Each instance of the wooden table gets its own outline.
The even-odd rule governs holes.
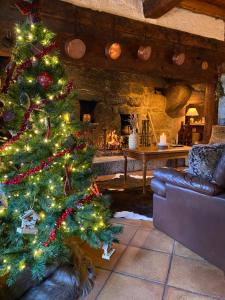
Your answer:
[[[189,150],[192,148],[188,146],[185,146],[181,147],[172,147],[164,150],[160,150],[155,147],[140,148],[134,149],[136,150],[124,149],[123,154],[125,159],[124,166],[124,179],[126,183],[127,175],[127,158],[129,157],[137,160],[141,160],[142,161],[143,169],[143,192],[145,195],[146,191],[146,179],[147,165],[148,161],[153,160],[161,160],[185,158],[188,156]]]

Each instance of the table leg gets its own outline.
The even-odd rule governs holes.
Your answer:
[[[124,183],[126,183],[127,177],[127,156],[124,156],[124,160],[125,158],[124,163]]]
[[[144,158],[143,163],[143,194],[146,194],[146,180],[147,166],[147,162]]]

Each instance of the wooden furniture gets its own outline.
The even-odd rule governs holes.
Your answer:
[[[153,160],[163,160],[172,159],[185,158],[188,156],[189,150],[192,148],[187,146],[184,146],[180,147],[172,147],[168,149],[164,150],[158,150],[156,147],[140,148],[134,150],[126,149],[123,151],[124,159],[125,159],[124,164],[124,179],[126,183],[127,175],[127,158],[129,157],[137,160],[141,160],[142,161],[143,169],[143,192],[145,195],[146,191],[146,179],[147,165],[148,161]]]
[[[212,83],[214,79],[218,77],[218,67],[224,62],[225,48],[224,41],[215,40],[188,33],[144,22],[133,20],[119,16],[114,15],[77,6],[58,0],[54,0],[54,12],[52,9],[52,1],[42,0],[42,6],[41,13],[44,24],[48,24],[48,28],[57,33],[57,42],[61,50],[63,50],[68,39],[73,38],[81,39],[85,43],[87,50],[84,56],[80,59],[72,59],[66,55],[65,51],[61,51],[65,63],[74,66],[84,67],[88,69],[93,68],[104,70],[118,71],[123,72],[146,74],[152,74],[183,82],[190,84],[197,83]],[[23,18],[13,6],[13,1],[0,1],[1,5],[0,16],[0,42],[6,36],[6,29],[13,32],[15,22],[19,22]],[[110,40],[121,44],[123,53],[118,61],[105,59],[104,50],[106,45]],[[142,44],[151,46],[152,50],[152,59],[145,61],[137,58],[137,50]],[[186,57],[184,65],[178,66],[171,63],[173,53],[172,49],[181,53],[184,52]],[[0,43],[0,55],[10,55],[11,49],[6,47]],[[202,70],[202,61],[207,61],[209,66],[207,70]],[[172,0],[161,0],[162,4],[172,2]],[[150,3],[156,2],[149,0]]]

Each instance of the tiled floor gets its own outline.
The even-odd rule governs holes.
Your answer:
[[[115,245],[116,251],[110,262],[101,259],[101,251],[91,249],[85,245],[83,247],[90,255],[96,267],[96,279],[94,288],[90,294],[83,300],[179,300],[196,300],[225,299],[225,280],[224,273],[217,268],[211,265],[197,255],[154,228],[152,222],[115,219],[112,222],[124,225],[124,231],[120,236],[120,245]]]

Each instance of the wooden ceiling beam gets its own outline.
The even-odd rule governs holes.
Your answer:
[[[148,18],[158,18],[160,17],[169,11],[173,8],[178,5],[181,0],[145,0],[143,4],[144,14],[145,17]]]
[[[211,16],[225,19],[225,9],[222,7],[220,7],[212,3],[213,4],[204,1],[194,0],[183,0],[178,3],[177,5],[178,7],[192,11],[198,13]]]

